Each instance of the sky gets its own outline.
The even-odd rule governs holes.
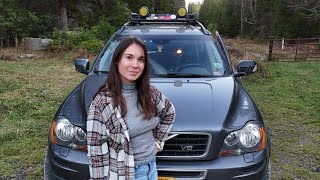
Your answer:
[[[202,4],[203,0],[185,0],[186,4],[186,7],[188,7],[188,4],[193,2],[194,3],[201,2]]]

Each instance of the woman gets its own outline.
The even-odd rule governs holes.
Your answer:
[[[149,84],[149,70],[150,66],[146,47],[140,39],[135,37],[125,37],[119,44],[115,50],[110,67],[109,75],[105,84],[99,90],[94,97],[89,110],[87,122],[87,139],[90,175],[92,179],[129,179],[142,180],[146,179],[157,180],[157,174],[155,158],[156,153],[161,150],[175,119],[175,109],[171,102],[158,90]]]

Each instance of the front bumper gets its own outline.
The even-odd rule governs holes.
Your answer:
[[[265,179],[268,168],[269,156],[266,149],[258,152],[245,154],[245,155],[225,157],[216,159],[212,161],[182,161],[178,162],[172,161],[165,161],[157,160],[157,167],[159,176],[168,177],[174,177],[178,180],[201,180],[224,179],[239,179],[254,180]]]
[[[77,179],[81,180],[88,179],[90,179],[88,162],[87,153],[82,151],[74,150],[64,147],[51,143],[49,143],[48,152],[48,171],[50,179],[56,180],[69,179]]]
[[[266,174],[269,161],[269,154],[266,149],[258,152],[245,154],[245,155],[225,157],[216,159],[211,161],[169,161],[157,160],[158,176],[174,177],[178,180],[194,180],[231,179],[246,179],[250,180],[265,179]],[[48,150],[48,162],[51,175],[50,174],[51,179],[89,179],[89,173],[87,153],[86,152],[74,150],[54,144],[50,143]]]

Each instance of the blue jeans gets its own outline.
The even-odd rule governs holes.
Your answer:
[[[158,178],[157,170],[156,166],[156,162],[155,157],[152,161],[147,164],[139,165],[135,167],[135,180],[157,180]]]

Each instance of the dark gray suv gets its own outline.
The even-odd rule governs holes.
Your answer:
[[[194,15],[152,14],[132,14],[132,20],[119,29],[108,41],[90,68],[88,59],[75,59],[76,70],[87,75],[85,79],[72,91],[62,104],[55,115],[49,132],[48,147],[45,163],[45,179],[88,179],[89,175],[86,142],[86,124],[87,112],[93,96],[107,77],[113,51],[121,39],[126,36],[139,36],[147,46],[152,68],[151,83],[160,90],[174,103],[177,115],[175,123],[162,151],[157,154],[157,163],[159,179],[165,180],[170,179],[206,180],[219,179],[270,179],[270,137],[259,110],[253,100],[243,86],[239,77],[254,73],[258,67],[254,61],[246,60],[240,61],[236,68],[232,67],[224,44],[218,33],[213,35],[194,19]]]

